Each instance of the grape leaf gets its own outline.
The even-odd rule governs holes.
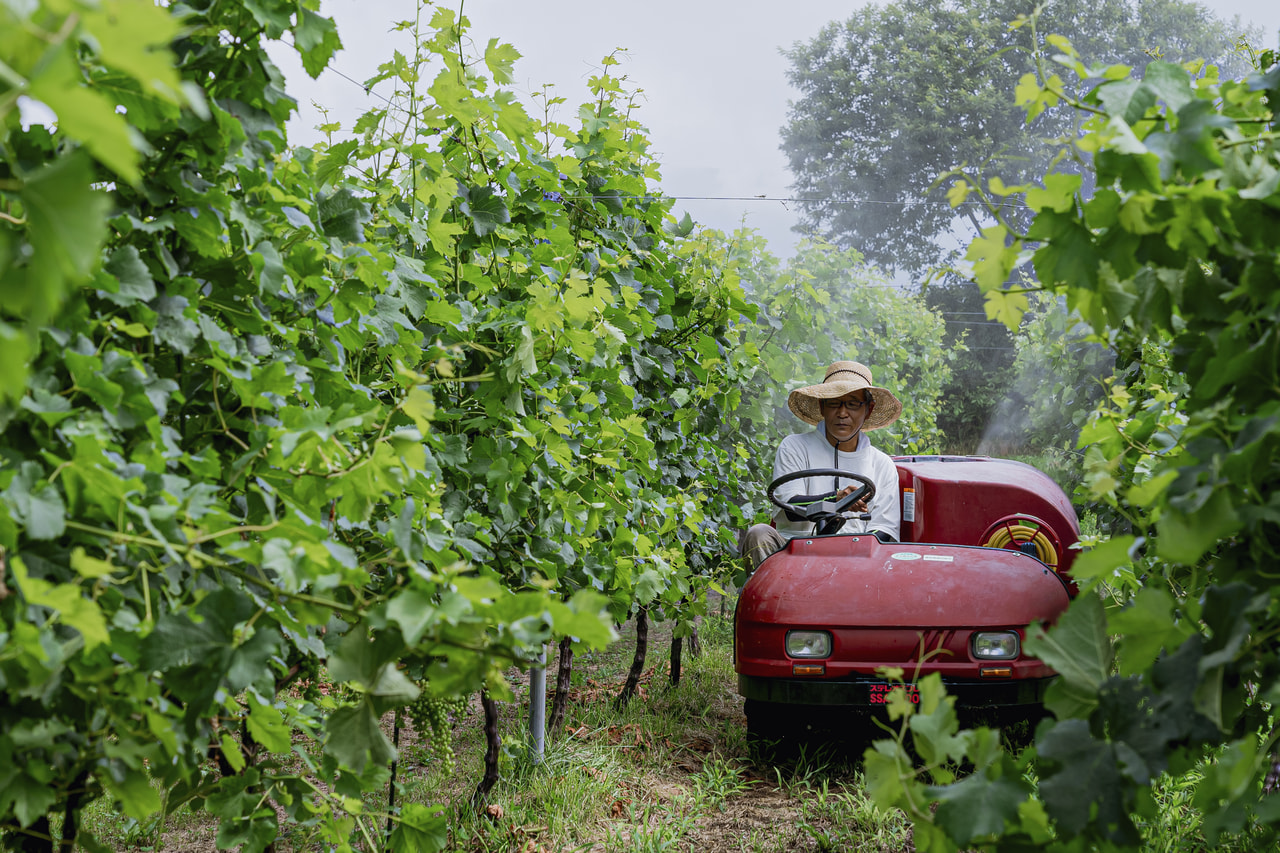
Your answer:
[[[301,57],[304,69],[314,79],[319,77],[337,51],[343,47],[333,20],[319,15],[304,7],[299,7],[297,24],[294,30],[294,46]]]
[[[1079,596],[1053,627],[1030,632],[1025,645],[1027,652],[1038,657],[1060,674],[1060,680],[1052,686],[1054,701],[1052,708],[1062,716],[1081,716],[1095,704],[1098,687],[1108,677],[1112,656],[1102,601],[1097,595],[1085,593]]]
[[[473,229],[477,236],[484,237],[493,233],[498,227],[511,221],[510,212],[505,202],[491,187],[482,186],[468,188],[461,203],[461,209],[471,220]]]
[[[21,464],[17,475],[0,495],[8,505],[14,519],[26,529],[28,535],[37,540],[56,539],[64,534],[66,520],[66,508],[61,495],[53,485],[41,482],[43,473],[40,464],[28,461]]]
[[[1085,720],[1072,719],[1060,722],[1036,741],[1040,757],[1053,764],[1054,770],[1042,774],[1040,788],[1047,811],[1067,838],[1082,834],[1091,822],[1104,827],[1115,827],[1114,831],[1122,837],[1137,835],[1125,806],[1125,800],[1114,747],[1109,743],[1094,739]]]
[[[279,709],[260,701],[251,690],[247,696],[249,711],[246,721],[247,728],[254,740],[266,747],[270,752],[280,754],[288,753],[291,748],[291,736],[290,729]]]
[[[142,262],[138,249],[131,244],[114,251],[103,269],[116,278],[117,287],[114,292],[108,291],[106,295],[107,299],[118,305],[127,306],[142,302],[148,302],[156,297],[155,284],[146,265]]]
[[[391,837],[390,849],[407,853],[437,853],[447,848],[449,838],[446,806],[426,806],[419,803],[407,803],[400,813],[396,828]]]
[[[93,175],[89,162],[82,154],[73,153],[42,167],[26,179],[21,194],[27,213],[29,238],[35,253],[27,288],[47,288],[47,292],[21,294],[5,293],[6,306],[18,311],[25,304],[37,320],[47,315],[60,298],[67,280],[79,281],[87,277],[99,259],[99,249],[106,234],[106,215],[110,202],[105,195],[90,188]]]
[[[1228,494],[1223,489],[1215,492],[1204,505],[1192,512],[1184,512],[1175,508],[1169,508],[1162,517],[1155,540],[1157,554],[1164,559],[1191,566],[1219,541],[1240,529],[1242,522]]]
[[[370,759],[377,764],[386,764],[395,757],[395,750],[381,729],[370,702],[366,700],[360,704],[341,707],[330,715],[325,727],[326,734],[325,751],[344,765],[361,774]]]
[[[998,836],[1003,834],[1006,822],[1017,822],[1020,805],[1028,799],[1030,792],[1027,785],[1019,779],[1003,775],[991,780],[981,773],[975,773],[952,785],[926,788],[926,794],[938,800],[936,821],[949,837],[962,846],[985,836]]]

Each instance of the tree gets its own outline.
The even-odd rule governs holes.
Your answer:
[[[945,389],[945,404],[939,407],[938,426],[945,436],[944,451],[951,453],[976,453],[982,443],[1000,405],[1007,399],[1014,379],[1013,366],[1015,351],[1012,335],[1006,326],[987,319],[981,292],[970,282],[956,282],[927,288],[923,295],[927,305],[941,316],[945,324],[945,346],[956,353],[950,379]]]
[[[981,228],[982,208],[967,203],[952,209],[938,178],[955,169],[992,173],[1017,184],[1045,172],[1057,151],[1043,140],[1074,135],[1077,118],[1066,110],[1048,110],[1029,122],[1010,97],[1024,75],[1033,70],[1025,31],[1010,28],[1009,23],[1032,12],[1038,0],[971,0],[939,3],[934,0],[898,0],[882,6],[866,5],[844,22],[829,23],[810,41],[784,52],[792,64],[788,79],[801,93],[781,134],[804,216],[802,230],[822,234],[840,246],[857,248],[867,259],[889,269],[918,272],[950,256]],[[1231,50],[1242,26],[1220,20],[1199,4],[1178,0],[1050,0],[1040,19],[1041,31],[1067,35],[1082,53],[1105,63],[1123,63],[1140,70],[1155,55],[1176,62],[1202,56],[1217,62],[1228,74],[1245,68]],[[1010,208],[1003,214],[1025,225],[1025,211]]]

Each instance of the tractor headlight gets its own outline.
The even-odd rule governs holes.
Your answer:
[[[1014,631],[987,631],[974,633],[971,642],[971,647],[974,658],[988,660],[1011,660],[1017,658],[1020,652],[1020,639],[1018,633]]]
[[[790,657],[803,658],[826,658],[830,656],[832,647],[831,635],[825,631],[801,630],[792,630],[787,633],[785,643],[786,652]]]

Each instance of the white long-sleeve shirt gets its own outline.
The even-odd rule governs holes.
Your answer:
[[[865,433],[860,435],[856,449],[850,452],[840,451],[827,440],[824,423],[819,423],[815,430],[785,437],[780,444],[775,459],[773,474],[774,478],[805,469],[834,468],[868,477],[873,483],[877,492],[867,507],[872,519],[864,522],[858,519],[848,520],[839,532],[843,534],[859,534],[878,530],[900,539],[901,514],[898,473],[892,459],[885,453],[873,447]],[[816,495],[838,490],[849,485],[859,486],[858,481],[829,477],[797,479],[780,487],[775,494],[783,500],[796,495]],[[773,518],[778,532],[788,538],[813,535],[813,522],[793,522],[788,520],[784,512],[778,510]]]

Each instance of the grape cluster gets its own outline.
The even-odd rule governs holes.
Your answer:
[[[323,661],[307,651],[291,646],[284,661],[284,671],[276,670],[276,691],[289,689],[308,702],[317,702],[322,692],[319,687],[322,680]]]
[[[445,774],[452,774],[455,768],[455,755],[452,746],[450,712],[459,717],[464,711],[466,706],[466,697],[462,696],[446,698],[431,694],[428,690],[422,689],[417,699],[408,705],[407,711],[415,730],[422,738],[425,746],[429,747],[441,763]]]

